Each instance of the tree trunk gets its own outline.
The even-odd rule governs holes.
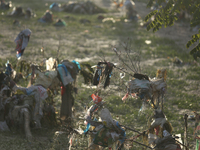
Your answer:
[[[69,84],[65,87],[63,86],[64,89],[61,89],[64,91],[60,94],[62,94],[62,101],[60,113],[60,118],[62,119],[63,117],[63,120],[67,119],[67,120],[71,118],[72,117],[72,113],[73,99],[72,91],[73,87],[72,84]]]

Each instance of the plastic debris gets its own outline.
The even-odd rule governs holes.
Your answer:
[[[183,63],[183,62],[180,58],[176,57],[175,56],[172,60],[172,62],[179,65]]]
[[[0,131],[10,131],[10,130],[6,122],[7,121],[0,121]]]
[[[17,55],[16,55],[19,60],[23,54],[25,49],[28,44],[30,37],[31,33],[32,33],[30,29],[26,29],[22,31],[18,34],[18,35],[15,40],[16,46],[15,50],[17,51]]]
[[[67,25],[66,22],[60,19],[58,19],[56,23],[55,22],[54,26],[66,26]]]
[[[106,18],[102,19],[103,24],[105,22],[110,22],[115,23],[116,22],[114,18]]]
[[[47,10],[46,11],[43,17],[39,19],[39,22],[44,23],[49,23],[53,22],[53,15],[51,11]]]
[[[64,10],[63,9],[63,7],[62,9],[61,4],[56,3],[52,3],[49,7],[50,10],[59,12]]]
[[[26,15],[25,14],[24,11],[22,7],[14,7],[12,13],[11,11],[10,16],[18,17],[22,17]]]
[[[7,4],[4,0],[1,0],[0,3],[0,9],[5,10],[7,10],[12,7],[12,2],[10,0]]]
[[[55,71],[55,67],[56,67],[58,62],[56,61],[57,60],[52,57],[48,58],[50,59],[45,60],[46,66],[46,70],[53,71]]]
[[[32,17],[36,17],[36,16],[35,12],[34,14],[31,8],[27,8],[25,12],[25,19],[30,19]]]
[[[64,11],[72,13],[88,14],[104,13],[105,11],[101,8],[100,8],[93,3],[94,2],[88,1],[86,2],[70,2],[67,4],[62,6],[63,10]]]
[[[55,135],[60,135],[66,133],[66,132],[61,131],[57,131],[56,130]]]

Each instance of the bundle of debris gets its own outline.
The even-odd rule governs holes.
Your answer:
[[[31,32],[31,30],[30,29],[26,29],[22,31],[18,34],[18,35],[15,40],[16,46],[15,51],[16,49],[17,54],[18,55],[16,55],[19,60],[23,54],[25,49],[28,44],[30,38]]]
[[[9,15],[9,16],[18,17],[25,17],[25,19],[28,19],[32,17],[35,17],[36,15],[32,10],[31,8],[27,8],[24,12],[24,9],[21,7],[14,7],[13,10]]]
[[[47,10],[46,11],[43,17],[39,19],[39,22],[45,23],[49,23],[53,22],[53,15],[51,11]]]
[[[162,100],[162,108],[163,106],[163,99],[167,89],[166,79],[167,73],[166,69],[158,69],[157,72],[157,74],[155,78],[151,79],[146,75],[141,74],[137,73],[134,74],[134,78],[130,81],[128,83],[128,91],[124,97],[121,99],[124,100],[130,95],[134,97],[138,97],[145,102],[146,101],[150,100],[150,101],[154,107],[159,107],[160,100]]]
[[[18,17],[24,17],[25,15],[25,13],[22,7],[14,7],[12,11],[9,15],[9,16]]]
[[[5,73],[1,74],[1,77],[3,88],[0,93],[0,111],[2,112],[0,116],[2,122],[0,124],[1,128],[5,130],[6,129],[7,131],[6,125],[8,125],[9,129],[14,129],[20,127],[24,127],[25,132],[26,136],[29,140],[33,137],[32,136],[30,129],[30,124],[35,125],[35,127],[41,128],[41,120],[45,118],[45,114],[48,114],[47,117],[51,117],[51,125],[52,123],[56,123],[55,113],[55,109],[52,105],[52,101],[47,98],[51,98],[51,94],[48,89],[52,83],[52,81],[55,85],[55,80],[54,80],[57,76],[57,72],[48,72],[48,74],[43,73],[38,70],[36,66],[32,65],[32,74],[37,73],[38,76],[36,81],[35,84],[28,87],[21,87],[16,84],[10,77],[12,69],[8,63]],[[9,90],[13,94],[9,95],[5,94],[4,90]],[[45,120],[49,120],[50,118],[49,118]],[[50,122],[47,123],[50,124]]]
[[[62,8],[61,4],[56,3],[52,3],[49,8],[50,10],[55,11],[59,11],[57,12],[63,11],[63,6]]]
[[[67,25],[65,21],[60,19],[58,19],[54,25],[55,26],[66,26]]]
[[[6,10],[12,7],[12,2],[10,0],[7,4],[4,0],[1,0],[0,3],[0,9]]]
[[[109,86],[112,73],[113,67],[114,69],[114,64],[110,62],[106,62],[107,61],[103,62],[98,62],[98,64],[94,66],[92,66],[96,68],[96,70],[94,74],[93,81],[93,85],[99,86],[98,85],[101,83],[102,84],[104,89]]]
[[[181,138],[179,137],[173,137],[172,135],[172,131],[173,129],[171,124],[167,119],[163,112],[161,110],[157,109],[155,109],[154,114],[152,117],[153,119],[150,126],[149,130],[143,135],[144,137],[143,139],[145,144],[151,145],[149,146],[156,150],[164,150],[162,149],[169,150],[181,150],[181,145],[179,145],[183,143],[179,143],[177,139],[176,141],[176,138]]]
[[[126,16],[126,18],[131,20],[138,21],[136,20],[140,19],[140,17],[135,9],[135,3],[131,0],[126,0],[124,3],[125,10]]]
[[[121,127],[118,121],[112,119],[112,117],[109,110],[103,106],[105,102],[104,102],[100,96],[93,94],[91,96],[93,100],[94,105],[93,105],[88,109],[85,117],[87,125],[87,126],[84,132],[85,134],[89,133],[90,134],[90,138],[91,140],[89,145],[89,149],[96,149],[96,147],[101,146],[105,148],[106,147],[111,148],[113,144],[119,141],[121,146],[122,146],[125,141],[126,135],[126,133],[124,129],[122,128]],[[95,112],[99,111],[99,115],[101,119],[101,121],[97,121],[96,117],[95,116]],[[91,125],[94,128],[91,130],[89,130],[90,128]]]
[[[69,3],[62,6],[63,10],[63,11],[73,13],[87,14],[91,14],[104,13],[105,11],[101,8],[95,5],[93,2],[88,1],[86,2],[69,2]]]
[[[31,8],[27,8],[27,10],[25,12],[25,18],[28,19],[32,17],[36,17],[36,15],[32,10]]]

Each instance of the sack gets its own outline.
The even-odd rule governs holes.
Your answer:
[[[100,129],[95,136],[94,141],[93,139],[93,143],[99,145],[103,147],[108,147],[112,142],[112,138],[108,136],[110,135],[107,133],[109,133],[109,129],[104,127]]]
[[[128,86],[129,86],[130,93],[134,93],[136,92],[132,92],[138,89],[149,89],[150,88],[150,84],[152,84],[147,80],[140,80],[136,78],[128,82]]]
[[[65,86],[70,83],[74,81],[74,80],[71,76],[70,72],[67,70],[66,70],[62,67],[58,67],[58,69],[57,69],[60,75],[60,77],[64,86]]]
[[[106,127],[111,128],[115,125],[115,122],[114,122],[110,113],[108,109],[106,108],[105,108],[101,110],[100,115],[102,121]]]
[[[40,70],[35,70],[36,76],[35,84],[33,85],[41,85],[45,88],[47,89],[52,83],[52,81],[55,80],[53,79],[57,77],[57,71],[48,71],[44,73],[39,71]]]
[[[151,79],[151,85],[153,92],[160,91],[163,89],[166,89],[167,87],[167,85],[163,78],[161,79]]]
[[[65,86],[70,83],[74,81],[75,79],[76,81],[76,77],[79,71],[78,67],[75,63],[71,62],[67,61],[69,60],[64,60],[61,62],[62,63],[58,65],[58,71],[60,75],[60,77],[64,86]]]

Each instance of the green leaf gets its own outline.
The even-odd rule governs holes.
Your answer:
[[[187,42],[186,47],[189,48],[189,47],[200,39],[200,33],[192,35],[192,39],[191,40]]]
[[[144,20],[146,22],[154,15],[158,12],[158,10],[154,10],[154,11],[147,15]]]
[[[191,50],[190,53],[192,55],[196,53],[198,51],[200,51],[200,42],[196,47]]]

